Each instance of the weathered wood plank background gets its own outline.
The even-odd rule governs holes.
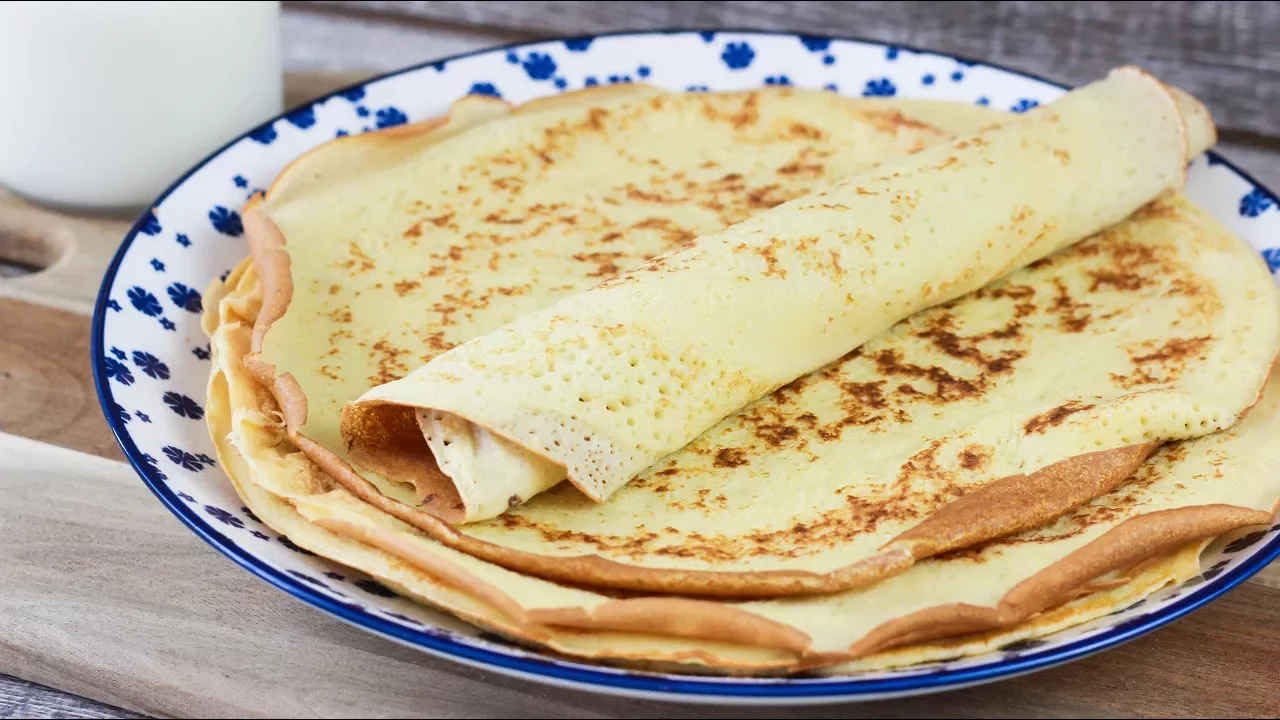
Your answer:
[[[1071,84],[1084,83],[1119,65],[1136,63],[1207,101],[1224,129],[1280,137],[1280,7],[1278,2],[1190,2],[1157,0],[1122,2],[900,2],[894,1],[838,2],[767,1],[763,2],[579,2],[522,0],[510,2],[440,1],[326,1],[289,3],[294,10],[342,10],[367,16],[390,16],[528,37],[674,27],[790,30],[835,35],[845,34],[944,51],[1011,66]]]
[[[291,70],[383,71],[497,44],[562,35],[672,27],[788,30],[859,37],[924,47],[1002,64],[1074,85],[1089,80],[1120,64],[1137,63],[1206,100],[1222,129],[1224,154],[1273,187],[1280,186],[1280,74],[1280,2],[678,2],[555,2],[327,1],[285,2],[284,31],[285,66]],[[1161,652],[1196,646],[1195,637],[1227,636],[1241,642],[1216,649],[1208,642],[1200,662],[1208,676],[1220,677],[1234,654],[1249,654],[1258,618],[1249,615],[1276,594],[1280,576],[1274,573],[1170,629],[1095,659],[1002,685],[999,695],[979,690],[950,694],[942,704],[931,699],[865,707],[866,713],[924,717],[944,707],[959,715],[1077,714],[1276,714],[1254,704],[1196,705],[1188,693],[1156,691],[1178,686],[1170,667],[1185,667],[1188,661],[1160,663]],[[116,460],[120,455],[100,422],[81,353],[87,321],[67,330],[62,311],[48,310],[49,318],[24,313],[21,327],[0,327],[0,347],[48,360],[33,369],[49,396],[0,408],[0,425],[28,427],[25,435]],[[430,707],[440,712],[595,715],[652,714],[660,708],[673,717],[692,708],[612,701],[559,703],[532,685],[516,693],[479,678],[466,690],[490,695],[471,702],[437,700]],[[138,717],[130,712],[0,674],[0,717]],[[263,586],[259,614],[248,621],[262,627],[299,622],[298,637],[339,633],[349,645],[367,639],[374,659],[388,650],[376,641],[275,595]],[[99,678],[65,679],[56,666],[23,674],[104,699],[133,705],[139,674],[104,661]],[[191,561],[238,580],[244,574],[207,549],[174,522],[155,527],[155,553],[190,553]],[[90,567],[69,549],[65,557],[90,581],[74,595],[88,602],[105,566]],[[229,653],[198,681],[211,685],[247,656]],[[119,492],[136,495],[140,512],[159,507],[131,480]],[[181,698],[147,708],[157,714],[198,708]],[[1266,669],[1222,682],[1266,683]],[[225,706],[204,708],[204,713],[239,709],[246,698],[227,698]],[[102,533],[86,507],[84,532]],[[165,674],[155,658],[147,677]],[[422,663],[418,654],[405,651],[405,663]],[[99,488],[85,483],[84,500]],[[137,629],[121,625],[122,638]],[[9,529],[22,533],[15,516]],[[85,651],[106,651],[101,642]],[[0,655],[18,649],[0,646]]]

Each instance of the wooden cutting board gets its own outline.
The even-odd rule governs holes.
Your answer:
[[[125,463],[103,419],[93,389],[89,355],[91,305],[106,265],[127,226],[125,221],[54,214],[0,192],[0,259],[50,268],[22,278],[0,278],[0,546],[0,672],[152,715],[247,716],[615,717],[847,717],[864,714],[889,717],[1225,716],[1273,716],[1280,711],[1280,687],[1273,676],[1280,663],[1280,568],[1274,567],[1178,623],[1114,650],[1062,667],[988,686],[915,699],[809,709],[734,709],[626,700],[555,689],[461,666],[376,637],[324,615],[250,576],[196,538],[159,504]],[[288,81],[295,101],[347,83],[354,76],[298,75]]]

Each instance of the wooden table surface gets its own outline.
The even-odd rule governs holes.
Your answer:
[[[0,260],[42,266],[52,257],[63,257],[51,270],[16,279],[0,277],[0,496],[0,709],[0,717],[260,716],[607,717],[765,717],[938,716],[986,717],[1273,716],[1280,714],[1280,568],[1273,566],[1208,607],[1139,640],[1075,663],[998,684],[909,700],[803,709],[731,709],[615,699],[555,689],[466,668],[383,640],[324,615],[253,578],[199,540],[165,510],[124,462],[97,405],[89,364],[89,303],[126,223],[62,216],[33,207],[0,192]],[[1280,153],[1270,141],[1230,134],[1219,150],[1272,187],[1280,187]],[[435,55],[464,50],[511,36],[453,29],[433,31]],[[295,101],[347,81],[351,75],[294,74],[288,83]],[[285,28],[322,46],[332,26],[294,12]],[[386,50],[415,37],[416,31],[359,19]],[[430,3],[439,6],[469,6],[475,3]],[[387,64],[408,64],[396,55]]]

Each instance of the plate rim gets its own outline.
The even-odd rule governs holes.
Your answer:
[[[1063,664],[1128,642],[1167,625],[1208,604],[1253,576],[1280,554],[1279,536],[1234,568],[1206,583],[1203,590],[1170,603],[1155,613],[1047,651],[997,661],[980,666],[876,679],[860,679],[849,676],[825,678],[747,678],[665,674],[659,676],[606,666],[595,666],[575,658],[521,656],[462,643],[444,635],[408,628],[331,597],[274,568],[230,540],[179,499],[174,491],[153,475],[124,423],[111,410],[115,403],[105,370],[105,320],[111,291],[124,258],[147,223],[151,213],[188,180],[253,132],[286,118],[290,114],[367,85],[475,56],[566,41],[705,33],[745,36],[810,38],[858,43],[886,49],[895,48],[997,70],[1066,90],[1071,86],[1032,73],[954,53],[853,35],[837,35],[778,30],[685,27],[567,35],[491,46],[418,63],[371,76],[302,102],[235,136],[186,170],[145,208],[123,237],[106,270],[95,301],[90,335],[92,368],[96,393],[105,419],[130,466],[165,507],[208,545],[269,585],[333,617],[380,636],[442,658],[532,681],[592,692],[683,702],[736,702],[756,704],[810,704],[880,699],[940,692],[1006,679]],[[1204,154],[1214,164],[1222,164],[1280,206],[1279,195],[1212,149]]]

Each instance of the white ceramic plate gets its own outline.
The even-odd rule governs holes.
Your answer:
[[[1055,98],[1064,88],[1027,75],[945,55],[863,41],[768,33],[677,31],[623,34],[534,43],[469,54],[396,72],[298,108],[237,138],[180,178],[130,230],[106,274],[93,318],[94,373],[104,412],[130,462],[163,503],[201,537],[251,573],[311,605],[368,630],[457,661],[551,684],[610,693],[701,702],[796,703],[881,698],[949,689],[1016,675],[1075,659],[1149,632],[1199,607],[1252,575],[1280,552],[1280,526],[1216,544],[1205,554],[1203,575],[1097,621],[1038,640],[1018,642],[982,656],[846,677],[769,679],[713,678],[622,670],[566,660],[521,649],[463,623],[400,598],[371,579],[303,551],[261,524],[242,504],[214,460],[201,408],[209,370],[207,341],[199,326],[200,290],[247,254],[237,209],[253,191],[266,187],[286,164],[306,150],[341,135],[440,116],[456,98],[468,93],[498,94],[514,102],[592,85],[641,80],[676,90],[737,89],[777,83],[819,88],[852,95],[896,95],[958,100],[1020,111]],[[1275,195],[1212,152],[1193,163],[1187,194],[1259,250],[1275,270],[1280,264],[1280,213]]]

